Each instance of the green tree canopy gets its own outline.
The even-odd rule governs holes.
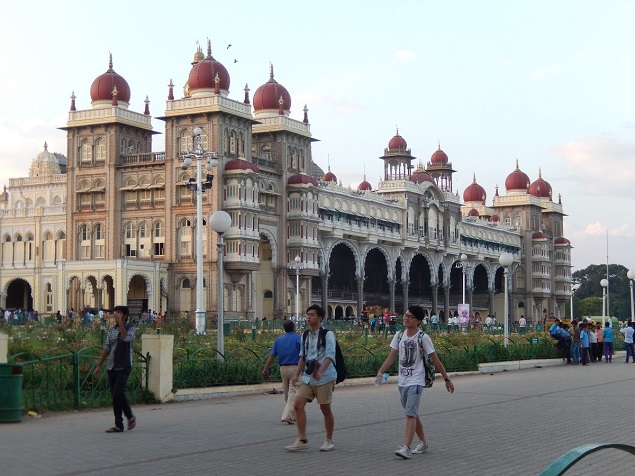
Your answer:
[[[584,269],[574,272],[572,276],[575,290],[573,296],[573,302],[574,316],[579,317],[589,314],[596,315],[602,315],[602,288],[599,282],[606,277],[607,265],[591,265]],[[617,317],[621,320],[630,320],[630,296],[629,281],[627,277],[627,268],[618,264],[609,264],[608,269],[608,315]]]

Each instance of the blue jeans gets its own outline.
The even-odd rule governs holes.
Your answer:
[[[635,358],[634,345],[633,343],[625,343],[626,355],[626,362],[629,362],[629,356],[632,356],[633,358],[633,362],[635,362]]]
[[[580,363],[580,343],[578,342],[574,342],[572,347],[573,355],[573,361],[576,365]]]

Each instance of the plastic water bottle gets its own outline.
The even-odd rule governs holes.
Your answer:
[[[389,376],[389,374],[388,373],[384,373],[381,377],[377,377],[375,380],[375,385],[381,385],[387,381]]]

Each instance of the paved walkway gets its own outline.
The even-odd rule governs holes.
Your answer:
[[[188,402],[134,407],[138,422],[134,431],[117,434],[103,433],[113,422],[110,410],[59,413],[38,418],[25,417],[21,423],[0,425],[0,472],[5,476],[22,475],[109,475],[121,472],[137,475],[270,475],[281,474],[372,475],[409,475],[421,473],[447,475],[535,475],[568,450],[587,443],[614,442],[634,444],[632,400],[635,395],[635,366],[618,358],[612,364],[598,363],[586,367],[564,365],[490,374],[473,374],[454,377],[456,392],[449,396],[440,381],[423,395],[421,412],[430,450],[407,461],[396,457],[393,452],[403,441],[404,421],[394,377],[384,386],[360,385],[337,385],[333,406],[336,422],[335,451],[324,453],[317,451],[323,440],[322,420],[317,404],[308,406],[310,451],[290,454],[282,448],[295,440],[296,428],[279,422],[284,397],[270,394],[247,395]],[[631,474],[635,458],[618,450],[605,450],[582,460],[572,475]]]

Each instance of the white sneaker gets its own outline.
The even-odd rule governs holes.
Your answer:
[[[396,450],[395,453],[396,455],[404,459],[410,459],[411,457],[411,451],[407,446],[403,446]]]
[[[426,452],[428,449],[428,444],[425,442],[420,442],[414,450],[412,450],[412,454],[420,454]]]
[[[334,445],[331,440],[327,439],[326,438],[324,443],[319,450],[320,451],[322,452],[331,451],[334,449]]]
[[[304,442],[299,439],[297,439],[293,444],[285,447],[286,450],[291,451],[298,451],[310,449],[309,448],[308,442]]]

